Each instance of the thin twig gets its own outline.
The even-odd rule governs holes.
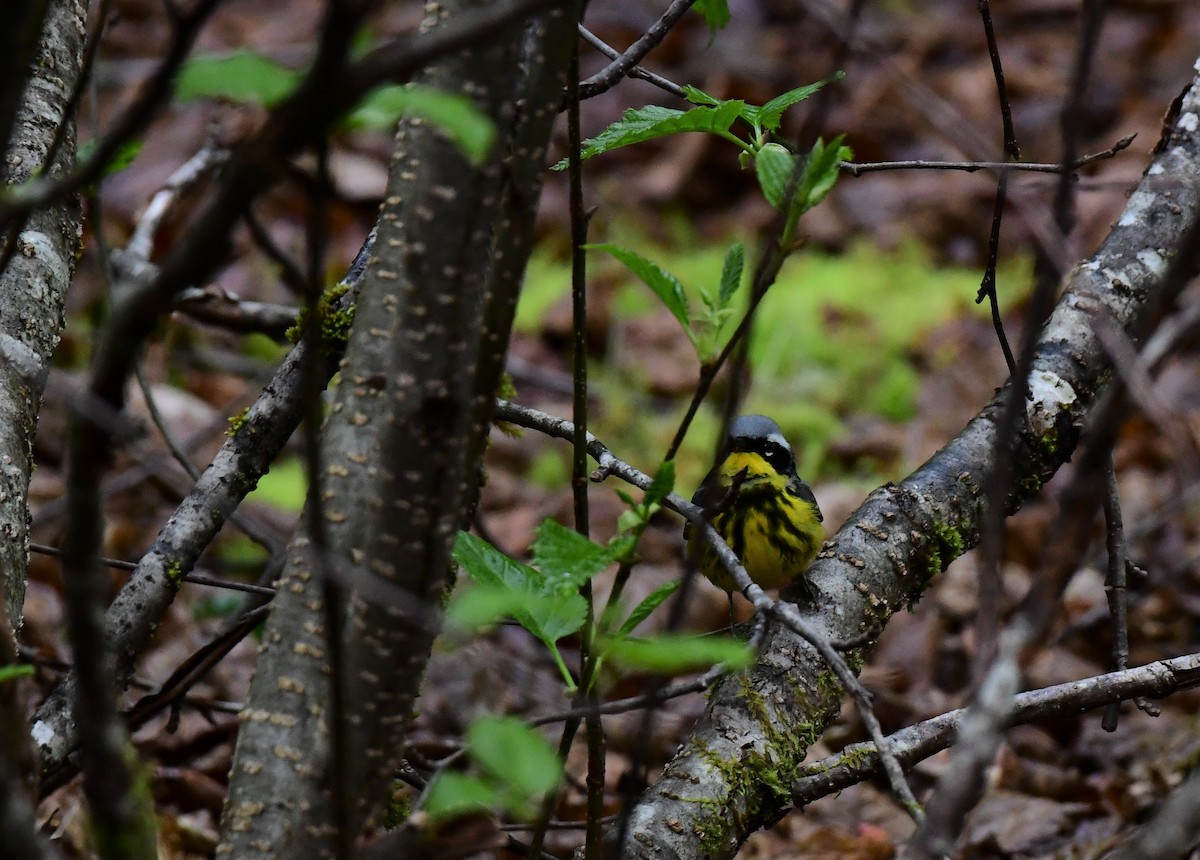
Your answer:
[[[679,20],[694,4],[697,0],[672,0],[670,6],[656,22],[623,53],[604,69],[579,84],[578,95],[580,100],[586,100],[602,93],[609,89],[634,69],[649,52],[661,42]]]
[[[1016,694],[1007,724],[1011,726],[1075,715],[1118,701],[1145,696],[1162,697],[1200,684],[1200,652],[1124,670]],[[871,742],[849,745],[836,755],[806,766],[792,786],[794,803],[801,806],[877,775],[881,769]],[[962,740],[955,740],[968,709],[957,709],[895,732],[888,737],[904,767],[909,767]]]
[[[1054,174],[1072,173],[1084,166],[1100,161],[1110,159],[1130,146],[1136,135],[1128,135],[1107,149],[1076,159],[1068,170],[1060,163],[1019,162],[1001,161],[947,161],[909,160],[878,162],[842,162],[840,166],[842,171],[856,177],[867,173],[897,170],[952,170],[972,173],[985,170],[1004,173],[1021,172],[1032,172]]]
[[[636,64],[627,74],[627,76],[645,81],[667,92],[680,98],[685,98],[684,91],[681,86],[668,79],[650,71]],[[621,53],[606,43],[581,24],[578,29],[581,37],[590,45],[613,60],[621,58]]]

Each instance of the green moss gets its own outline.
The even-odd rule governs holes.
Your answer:
[[[404,824],[410,817],[412,810],[411,798],[408,794],[406,786],[400,780],[393,780],[388,801],[383,817],[382,824],[385,830],[392,830]]]
[[[177,586],[182,582],[184,575],[182,564],[177,560],[172,560],[165,565],[165,572],[169,580]]]
[[[938,555],[941,565],[940,572],[965,551],[965,542],[960,532],[954,527],[947,523],[935,523],[933,529],[935,551]]]
[[[345,347],[354,318],[355,308],[354,304],[343,310],[336,307],[338,300],[349,291],[348,285],[340,283],[325,291],[321,296],[320,303],[321,336],[323,345]],[[307,328],[309,308],[302,308],[298,314],[296,324],[286,330],[285,335],[290,342],[298,343]]]

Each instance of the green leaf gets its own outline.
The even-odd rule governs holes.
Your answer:
[[[810,97],[828,84],[842,79],[846,75],[839,71],[828,78],[811,84],[793,89],[773,98],[761,107],[747,106],[745,118],[755,126],[767,131],[774,131],[779,127],[783,113],[790,107]]]
[[[257,52],[245,50],[225,55],[200,55],[189,58],[181,68],[176,81],[176,97],[185,101],[204,99],[224,99],[236,102],[257,104],[269,107],[281,102],[294,88],[300,76],[299,72],[289,69]]]
[[[568,528],[553,520],[546,519],[538,526],[532,550],[533,562],[541,572],[546,593],[573,593],[612,562],[614,555],[609,547],[598,545],[576,531]]]
[[[538,798],[554,790],[561,779],[562,767],[554,750],[541,734],[516,718],[504,716],[485,716],[475,721],[467,731],[467,740],[471,757],[490,776],[499,783],[514,790],[516,794],[524,799]]]
[[[725,101],[717,98],[692,85],[683,85],[681,88],[684,98],[693,104],[714,107],[722,105]]]
[[[117,151],[104,166],[101,172],[101,176],[108,176],[126,169],[135,159],[143,147],[144,142],[140,137],[126,141],[120,145]],[[81,144],[77,150],[77,161],[84,162],[90,158],[97,147],[97,141],[93,139]]]
[[[675,461],[667,460],[661,464],[658,471],[653,478],[650,485],[645,492],[642,504],[647,505],[659,503],[673,491],[675,482]]]
[[[514,596],[506,612],[553,650],[555,641],[580,629],[586,618],[587,604],[575,590],[560,588],[557,584],[548,582],[543,573],[509,557],[485,541],[465,531],[460,530],[454,551],[455,559],[475,582],[493,590],[509,592]],[[474,609],[468,605],[468,612]]]
[[[507,617],[515,617],[526,610],[528,602],[521,594],[505,587],[481,585],[473,580],[472,585],[455,591],[446,605],[445,614],[447,625],[470,631],[475,631],[490,627],[501,619]]]
[[[749,665],[754,660],[754,652],[746,643],[725,637],[711,635],[699,637],[682,634],[665,634],[651,638],[634,640],[628,639],[613,642],[609,653],[614,661],[626,668],[661,674],[678,674],[722,663],[732,668],[740,668]]]
[[[20,677],[31,676],[35,673],[35,666],[28,664],[16,664],[10,665],[0,666],[0,684],[7,683]]]
[[[760,187],[771,206],[777,209],[782,206],[788,183],[792,175],[795,163],[794,156],[784,146],[774,143],[767,143],[759,150],[755,157],[755,168]]]
[[[805,165],[804,173],[796,196],[797,204],[802,204],[805,212],[821,202],[833,188],[840,174],[840,163],[853,157],[852,151],[847,147],[841,145],[845,135],[840,135],[827,146],[819,138],[814,146]]]
[[[654,263],[629,250],[613,244],[588,244],[585,248],[605,251],[613,255],[654,292],[685,329],[689,336],[693,338],[688,301],[683,286],[677,278],[659,267]]]
[[[440,822],[461,816],[490,810],[499,805],[500,798],[497,789],[477,777],[453,771],[443,771],[437,774],[426,795],[424,806],[426,813],[435,821]]]
[[[736,242],[730,248],[726,255],[722,270],[718,301],[719,308],[727,307],[730,301],[740,286],[744,267],[745,253],[744,245],[740,242]]]
[[[465,95],[414,85],[380,87],[370,93],[364,100],[345,120],[348,128],[367,128],[390,130],[401,116],[419,117],[436,126],[450,138],[472,164],[478,165],[487,157],[495,137],[495,124]]]
[[[741,100],[722,101],[715,106],[698,107],[685,111],[653,105],[627,110],[620,121],[611,125],[596,137],[585,141],[581,159],[586,160],[600,154],[618,148],[668,135],[689,132],[703,132],[727,134],[734,121],[739,118],[745,105]],[[568,162],[565,158],[553,166],[554,170],[564,170]]]
[[[692,8],[705,19],[711,32],[725,27],[731,19],[729,8],[726,0],[697,0]]]
[[[661,604],[682,585],[683,579],[674,579],[661,586],[641,601],[621,626],[614,638],[619,639],[624,639]]]

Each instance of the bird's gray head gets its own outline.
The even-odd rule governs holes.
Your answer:
[[[790,451],[791,447],[784,436],[778,424],[769,417],[759,414],[741,415],[733,421],[729,430],[729,437],[731,441],[769,440]]]

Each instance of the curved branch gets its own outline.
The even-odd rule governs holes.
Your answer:
[[[774,820],[791,804],[789,782],[809,747],[838,710],[843,692],[817,653],[787,629],[776,629],[750,673],[728,677],[717,689],[694,733],[632,812],[628,839],[620,848],[623,857],[731,857],[750,833]],[[1016,441],[1014,488],[1006,505],[1010,513],[1036,492],[1072,454],[1088,412],[1106,389],[1110,365],[1093,330],[1093,315],[1106,311],[1125,332],[1136,330],[1146,309],[1158,300],[1171,256],[1177,254],[1200,214],[1200,133],[1193,119],[1200,114],[1200,76],[1186,93],[1177,120],[1103,246],[1071,274],[1067,290],[1041,335],[1025,405],[1030,421]],[[932,577],[979,540],[987,466],[998,444],[998,418],[1012,389],[1006,386],[952,441],[902,483],[878,488],[825,546],[807,577],[821,599],[800,612],[829,641],[847,641],[875,637],[891,615],[919,598]],[[860,665],[868,645],[850,655]]]

